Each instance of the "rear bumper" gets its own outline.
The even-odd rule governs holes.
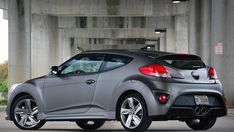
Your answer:
[[[171,107],[167,113],[166,115],[156,116],[152,116],[152,118],[154,121],[161,120],[184,120],[188,119],[201,118],[209,116],[216,117],[226,116],[227,115],[227,111],[225,107],[205,107],[207,108],[207,112],[206,110],[205,114],[197,114],[195,111],[195,110],[198,106],[194,107]]]
[[[169,118],[173,119],[182,118],[197,118],[207,116],[213,116],[218,117],[225,116],[227,115],[227,111],[226,108],[220,107],[211,107],[195,106],[197,107],[192,108],[194,107],[173,107],[169,109],[168,114],[167,114]],[[206,108],[207,109],[205,113],[203,115],[202,113],[198,114],[195,111],[196,108],[200,108],[198,107],[202,108]]]
[[[172,119],[178,115],[178,119],[181,112],[182,114],[182,118],[184,113],[189,113],[187,114],[189,118],[196,116],[194,113],[194,108],[197,107],[194,100],[194,95],[205,95],[209,96],[209,100],[210,104],[207,106],[209,109],[208,115],[211,116],[211,115],[219,117],[220,116],[225,116],[227,112],[225,104],[224,95],[223,91],[222,86],[220,83],[208,84],[198,84],[172,82],[154,81],[155,82],[151,85],[151,89],[155,97],[156,104],[157,105],[153,106],[154,105],[148,106],[149,114],[150,117],[165,117],[170,118]],[[160,92],[165,93],[170,95],[170,97],[166,104],[160,104],[157,99],[156,97],[157,93],[162,93]],[[221,114],[214,114],[216,113],[220,113],[221,110]],[[178,114],[173,115],[173,113],[177,113]]]

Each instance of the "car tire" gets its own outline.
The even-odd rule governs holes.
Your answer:
[[[187,120],[186,123],[191,129],[196,130],[207,130],[209,129],[215,124],[217,117],[204,117],[206,118],[199,119],[195,119]]]
[[[134,132],[141,132],[147,130],[150,125],[151,125],[152,121],[150,117],[148,115],[148,111],[146,105],[146,104],[143,98],[140,94],[134,93],[135,94],[131,94],[123,98],[119,105],[117,112],[118,115],[122,125],[126,130]]]
[[[85,130],[95,130],[101,127],[102,127],[105,122],[104,120],[79,120],[81,121],[76,121],[76,124],[80,127]]]
[[[10,112],[13,121],[15,125],[19,128],[23,130],[36,130],[42,127],[45,123],[45,121],[43,120],[39,120],[37,119],[38,111],[38,107],[35,101],[31,96],[27,95],[26,95],[19,98],[15,101],[14,102],[12,106],[11,113]]]

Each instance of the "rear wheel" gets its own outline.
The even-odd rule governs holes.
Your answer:
[[[104,120],[79,120],[81,121],[76,121],[76,124],[80,127],[85,130],[95,130],[101,127],[101,125],[102,127],[105,122]]]
[[[118,111],[119,118],[123,127],[127,130],[129,131],[140,132],[144,131],[150,126],[152,121],[151,118],[148,117],[148,113],[147,108],[145,102],[143,98],[140,94],[133,94],[126,96],[121,102]]]
[[[45,121],[43,120],[38,120],[37,116],[38,114],[38,106],[35,101],[31,96],[26,95],[21,97],[15,101],[12,107],[11,114],[12,119],[15,125],[19,128],[25,130],[35,130],[41,128],[45,123]]]
[[[198,130],[207,130],[209,129],[215,124],[217,117],[204,117],[206,118],[198,119],[193,119],[186,121],[186,123],[191,129]]]

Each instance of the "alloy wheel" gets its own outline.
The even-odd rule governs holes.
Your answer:
[[[21,126],[25,128],[32,128],[38,124],[41,121],[37,119],[38,109],[38,107],[33,99],[31,99],[27,98],[29,99],[24,99],[20,101],[16,104],[16,106],[14,110],[14,117],[17,123]]]
[[[135,128],[141,123],[143,116],[143,110],[142,105],[139,100],[133,97],[130,97],[128,98],[122,103],[120,111],[121,116],[121,120],[125,126],[126,127],[130,129],[134,129]]]

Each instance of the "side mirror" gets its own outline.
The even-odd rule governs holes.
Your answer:
[[[51,73],[55,75],[58,73],[58,66],[52,66],[51,69]]]

